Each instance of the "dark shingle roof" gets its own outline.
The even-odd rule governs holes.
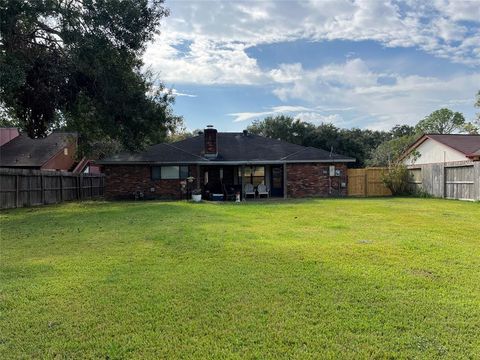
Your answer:
[[[280,162],[325,161],[354,162],[355,159],[316,148],[297,145],[282,141],[251,134],[221,132],[217,134],[217,142],[218,156],[214,159],[208,159],[204,157],[204,136],[200,135],[170,144],[158,144],[150,147],[143,152],[134,154],[122,153],[99,162],[104,164],[117,163],[143,162],[148,163],[185,163],[230,162],[244,163],[253,162]]]
[[[480,135],[450,134],[427,134],[426,136],[430,138],[446,145],[456,150],[461,152],[466,155],[470,155],[480,150]]]
[[[462,153],[467,157],[473,157],[480,152],[480,135],[460,134],[425,134],[420,137],[400,156],[399,160],[405,159],[411,152],[424,142],[429,139],[439,142],[449,147]]]
[[[1,146],[0,149],[0,166],[5,167],[40,167],[65,147],[77,139],[77,133],[55,132],[44,138],[38,139],[31,139],[26,134],[22,134]]]

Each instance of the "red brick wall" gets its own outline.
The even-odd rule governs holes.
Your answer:
[[[77,147],[76,143],[71,143],[70,145],[66,146],[68,154],[66,156],[63,148],[43,165],[40,169],[43,170],[59,170],[68,171],[73,165],[75,161],[75,155]]]
[[[180,179],[151,180],[151,170],[149,165],[104,165],[106,179],[105,197],[108,199],[133,199],[136,191],[142,191],[147,198],[172,199],[180,199],[182,195],[181,190]],[[189,169],[194,177],[195,167]],[[154,189],[153,193],[150,188]]]
[[[347,196],[347,187],[341,187],[342,181],[346,186],[347,178],[347,168],[345,164],[331,164],[306,163],[304,164],[287,164],[287,187],[288,197],[296,198],[307,197]],[[329,165],[335,165],[336,169],[341,169],[341,176],[329,177]]]
[[[178,199],[182,197],[179,179],[169,180],[151,180],[151,173],[150,166],[146,165],[105,165],[106,184],[105,195],[107,199],[133,199],[136,191],[142,191],[146,197],[150,197],[164,199]],[[341,176],[329,178],[329,166],[334,164],[321,164],[308,163],[304,164],[287,164],[287,185],[288,197],[296,198],[305,197],[347,196],[347,187],[341,187],[342,182],[347,183],[346,169],[346,164],[335,164],[336,169],[341,169]],[[196,178],[196,166],[190,166],[190,174]],[[149,191],[154,188],[154,192]]]

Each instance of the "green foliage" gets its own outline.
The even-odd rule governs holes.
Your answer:
[[[9,114],[9,111],[0,103],[0,127],[19,127],[19,123]]]
[[[298,119],[284,115],[278,115],[274,117],[269,116],[262,120],[256,120],[246,129],[251,133],[263,136],[286,141],[296,144],[302,144],[307,134],[314,129],[313,125],[306,122],[302,122]]]
[[[163,0],[133,0],[71,1],[49,0],[28,1],[6,0],[0,4],[0,96],[2,104],[25,131],[32,137],[43,137],[49,129],[61,127],[80,132],[87,141],[99,141],[106,137],[119,142],[128,149],[141,148],[146,144],[164,139],[168,131],[174,128],[182,120],[172,114],[171,105],[174,98],[148,73],[143,73],[141,56],[146,44],[158,31],[160,20],[169,13],[163,6]]]
[[[192,137],[196,136],[203,131],[199,129],[191,131],[191,132],[186,130],[185,127],[181,127],[174,130],[176,131],[171,131],[168,135],[165,141],[166,142],[170,143],[179,141]]]
[[[475,106],[479,108],[480,108],[480,90],[479,90],[476,97],[476,101]],[[479,118],[480,120],[480,116],[479,114]]]
[[[390,132],[393,138],[397,138],[407,136],[411,136],[416,135],[417,131],[416,132],[415,126],[405,125],[395,125],[391,130]]]
[[[311,146],[353,157],[357,159],[355,166],[363,167],[372,150],[391,136],[388,132],[376,131],[365,129],[341,129],[332,124],[327,123],[323,123],[317,126],[310,123],[301,121],[285,115],[280,115],[275,117],[268,117],[263,120],[257,120],[252,125],[247,128],[252,133],[286,141],[305,146]]]
[[[389,132],[375,131],[367,129],[360,129],[356,128],[350,129],[340,129],[331,124],[320,124],[316,129],[307,136],[303,144],[306,146],[312,146],[322,148],[326,150],[332,150],[338,153],[356,158],[358,162],[354,165],[361,167],[365,166],[366,162],[370,155],[370,152],[381,143],[390,137]]]
[[[480,108],[480,90],[479,90],[476,97],[475,107]],[[477,122],[480,126],[480,113],[477,113]]]
[[[480,131],[478,126],[471,122],[468,122],[467,124],[466,122],[463,128],[464,131],[469,134],[478,134],[479,132]]]
[[[421,188],[417,187],[417,188],[412,190],[412,194],[416,197],[421,198],[431,198],[435,197],[433,195],[429,193],[425,190]]]
[[[415,142],[419,135],[412,134],[414,135],[407,135],[392,139],[384,142],[377,146],[371,153],[370,157],[367,162],[367,166],[389,166],[397,161],[400,156],[406,151],[409,146]]]
[[[316,359],[477,359],[480,352],[479,235],[480,205],[475,203],[433,199],[387,198],[383,199],[338,199],[214,205],[206,203],[170,202],[74,203],[0,212],[1,265],[0,359]]]
[[[412,189],[410,185],[410,180],[411,176],[406,166],[402,164],[396,164],[389,167],[386,171],[382,173],[381,179],[383,183],[392,193],[392,195],[397,196],[408,195],[412,194]]]
[[[419,122],[416,127],[418,132],[426,133],[445,134],[449,134],[460,130],[460,131],[464,130],[465,120],[464,116],[458,112],[454,112],[451,110],[446,108],[442,108],[433,112],[428,116]]]

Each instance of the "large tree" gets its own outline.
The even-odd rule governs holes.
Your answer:
[[[32,137],[43,137],[53,128],[61,127],[78,131],[89,141],[104,139],[120,142],[125,147],[133,149],[164,138],[168,130],[172,129],[182,120],[172,114],[171,106],[173,99],[156,80],[152,75],[142,71],[143,64],[141,57],[146,45],[158,32],[160,20],[169,13],[160,0],[2,0],[0,8],[0,107]]]
[[[469,122],[465,123],[464,127],[464,131],[470,134],[479,134],[480,132],[480,113],[477,113],[475,119],[474,118],[472,122]],[[474,105],[476,107],[480,108],[480,92],[479,90],[476,96],[476,101]]]
[[[262,120],[256,120],[247,128],[249,132],[263,136],[286,141],[297,144],[302,144],[303,140],[308,132],[313,130],[314,126],[306,122],[304,122],[287,115],[279,115],[275,116],[271,116],[267,117]]]
[[[446,134],[450,134],[456,131],[463,131],[466,122],[464,117],[461,113],[457,112],[453,112],[452,110],[446,108],[442,108],[433,112],[418,123],[416,127],[419,132],[427,133]]]
[[[475,107],[480,108],[480,89],[477,94],[476,99]],[[477,122],[480,123],[480,113],[478,113],[477,116]]]
[[[252,125],[248,127],[248,130],[253,133],[302,145],[315,147],[353,157],[357,159],[356,166],[364,166],[365,162],[369,156],[371,151],[384,141],[391,138],[390,133],[379,131],[365,130],[356,128],[352,129],[341,129],[334,125],[329,123],[323,123],[317,126],[308,122],[304,122],[289,116],[283,115],[279,115],[274,117],[268,117],[262,120],[256,120]]]
[[[393,138],[382,143],[372,150],[368,160],[365,162],[369,166],[389,166],[397,162],[398,159],[418,137],[418,135],[412,134]]]

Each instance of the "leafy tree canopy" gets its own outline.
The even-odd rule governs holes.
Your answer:
[[[181,119],[173,115],[171,108],[173,97],[156,80],[152,74],[143,72],[141,56],[146,44],[158,31],[160,20],[169,13],[161,0],[39,0],[31,1],[3,0],[0,5],[0,105],[8,115],[11,121],[15,122],[32,137],[43,137],[52,129],[59,127],[77,131],[91,144],[106,138],[107,142],[117,142],[129,149],[139,148],[146,144],[162,140],[168,131],[174,129]]]
[[[274,117],[268,117],[263,120],[256,120],[252,125],[247,128],[252,133],[272,138],[278,139],[305,146],[310,146],[324,149],[350,156],[357,158],[356,166],[364,166],[367,159],[372,149],[384,141],[391,138],[391,134],[387,132],[357,129],[341,129],[330,123],[323,123],[317,126],[307,122],[303,122],[290,116],[283,115],[279,115]]]
[[[262,120],[256,120],[247,128],[249,132],[259,135],[276,139],[280,139],[286,141],[296,144],[302,144],[308,132],[313,130],[315,126],[286,115],[279,115],[274,117],[270,116]]]
[[[418,134],[414,134],[410,135],[406,135],[394,138],[390,140],[386,141],[382,143],[372,150],[369,158],[366,162],[368,166],[389,166],[397,160],[418,137]]]
[[[480,89],[477,94],[476,99],[475,107],[476,107],[480,108]],[[480,123],[480,113],[477,113],[477,122]]]
[[[395,125],[390,132],[391,132],[393,138],[398,138],[398,137],[415,135],[417,131],[416,132],[415,126],[405,125]]]
[[[456,131],[464,130],[465,120],[464,116],[458,112],[454,112],[451,110],[446,108],[442,108],[433,112],[425,118],[418,123],[416,127],[417,131],[424,133],[450,134]]]

